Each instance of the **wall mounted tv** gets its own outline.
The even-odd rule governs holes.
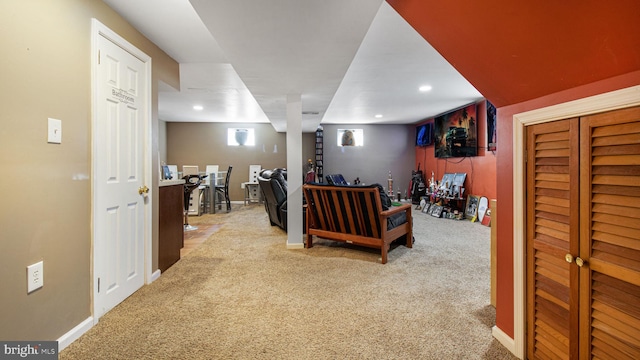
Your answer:
[[[434,125],[435,157],[439,158],[460,157],[477,156],[477,104],[471,104],[454,111],[449,112],[439,116],[434,119]]]
[[[416,127],[416,145],[421,147],[431,145],[433,142],[433,123],[427,123]]]

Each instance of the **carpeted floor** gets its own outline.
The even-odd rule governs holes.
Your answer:
[[[490,305],[490,229],[477,223],[432,218],[414,210],[414,229],[416,241],[412,250],[399,245],[390,251],[387,265],[380,264],[380,254],[375,250],[320,240],[310,249],[286,250],[286,233],[270,225],[263,205],[235,206],[230,214],[205,215],[189,221],[195,224],[224,224],[210,238],[179,261],[152,284],[144,287],[101,318],[99,323],[60,354],[60,359],[516,359],[490,335],[496,313]]]

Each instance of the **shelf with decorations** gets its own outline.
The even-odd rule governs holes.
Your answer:
[[[315,159],[316,165],[315,169],[317,178],[317,182],[324,183],[323,168],[324,163],[323,160],[323,129],[320,125],[316,130],[315,153]]]
[[[426,190],[425,199],[429,206],[422,212],[427,212],[432,215],[438,217],[442,216],[444,217],[461,219],[465,218],[465,212],[467,196],[465,194],[465,190],[464,185],[466,177],[466,173],[445,173],[442,180],[438,183],[434,178],[433,171],[429,184]]]

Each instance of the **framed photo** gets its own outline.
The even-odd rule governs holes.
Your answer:
[[[455,173],[445,173],[441,181],[440,188],[442,190],[450,190],[454,182],[455,177]]]
[[[462,157],[477,156],[477,104],[474,103],[461,108],[441,115],[434,118],[434,145],[436,158]]]
[[[439,205],[433,205],[432,208],[431,215],[435,217],[440,217],[442,213],[443,207]]]
[[[162,175],[162,179],[167,180],[172,179],[172,175],[168,165],[162,165],[162,171],[163,171]]]
[[[453,185],[457,186],[458,187],[463,187],[466,179],[466,173],[455,173],[454,176],[453,181]]]
[[[422,210],[423,213],[428,214],[429,214],[430,206],[431,208],[431,203],[427,202],[426,203],[423,207]]]
[[[469,219],[473,222],[477,221],[478,209],[479,201],[479,197],[474,195],[469,195],[467,198],[467,202],[466,206],[465,217]]]
[[[487,150],[492,151],[496,151],[497,145],[497,125],[496,127],[497,119],[496,107],[487,100],[486,102],[487,122]]]

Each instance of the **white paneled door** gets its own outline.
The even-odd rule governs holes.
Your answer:
[[[98,318],[139,289],[145,283],[145,222],[147,207],[145,203],[151,181],[145,181],[145,157],[148,91],[148,80],[144,62],[100,34],[97,38],[98,53],[95,91],[96,118],[94,122],[94,208],[94,270],[95,318]]]

